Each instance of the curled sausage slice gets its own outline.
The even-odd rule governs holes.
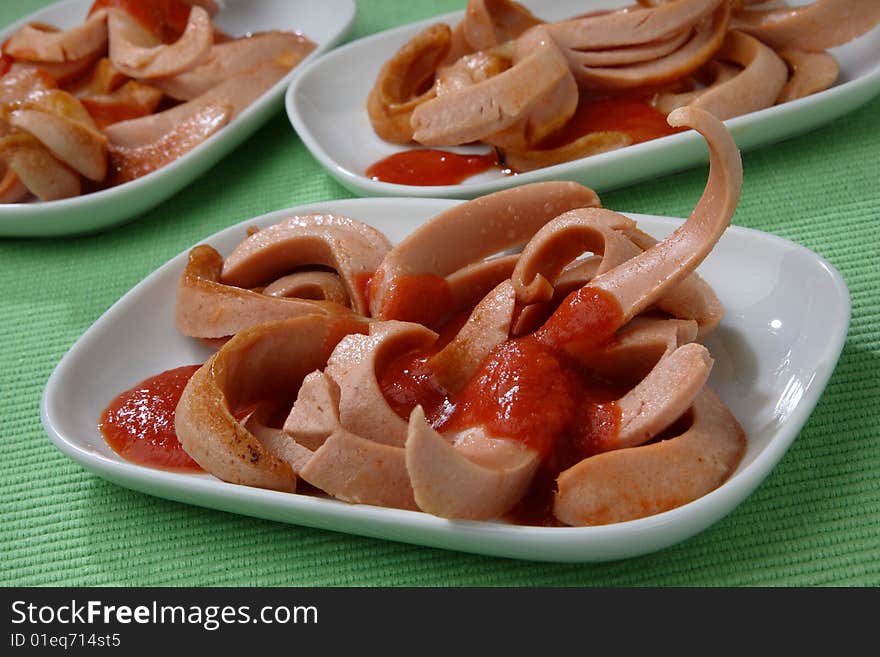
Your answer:
[[[745,435],[739,424],[723,403],[708,387],[704,387],[692,406],[692,424],[688,430],[674,438],[647,445],[602,453],[584,460],[559,475],[553,509],[554,515],[564,523],[575,526],[598,525],[627,521],[659,513],[688,503],[714,490],[732,474],[745,453]]]
[[[643,316],[635,318],[619,330],[612,341],[592,354],[589,363],[590,369],[612,380],[642,381],[661,359],[667,356],[680,346],[694,341],[697,337],[697,324],[692,320],[662,319]]]
[[[487,436],[481,429],[470,430],[460,437],[456,444],[452,444],[428,425],[420,405],[411,412],[405,448],[406,463],[416,502],[421,510],[446,518],[484,520],[498,517],[510,510],[524,495],[540,462],[539,454],[518,441]]]
[[[629,65],[641,62],[650,61],[669,55],[684,45],[691,36],[691,29],[689,25],[688,28],[664,38],[650,42],[604,50],[589,50],[585,51],[569,49],[566,53],[573,67],[600,67]]]
[[[381,68],[367,101],[368,114],[374,129],[381,138],[394,143],[406,143],[412,140],[413,132],[411,117],[416,107],[434,96],[435,92],[431,85],[437,70],[449,52],[452,37],[449,25],[438,23],[426,28],[407,43]]]
[[[563,53],[539,26],[530,31],[529,47],[517,48],[511,68],[495,76],[453,92],[427,100],[414,109],[411,119],[414,140],[425,145],[454,145],[480,140],[498,143],[512,139],[511,135],[497,135],[508,129],[514,129],[515,135],[532,143],[564,124],[573,114],[576,108],[578,96],[577,88]]]
[[[197,98],[162,112],[139,118],[115,123],[106,127],[104,131],[112,144],[122,147],[135,148],[157,143],[166,135],[173,132],[184,121],[190,120],[205,108],[210,106],[227,105],[231,108],[230,122],[254,101],[288,73],[288,68],[273,63],[264,65],[249,73],[231,77]]]
[[[601,445],[603,451],[631,447],[643,444],[667,428],[689,408],[707,380],[713,363],[707,349],[699,343],[689,343],[678,348],[660,360],[647,376],[617,402],[621,414],[619,430],[612,440]]]
[[[236,419],[236,415],[254,405],[277,399],[279,387],[294,392],[308,373],[324,366],[331,351],[343,336],[363,329],[363,324],[353,320],[312,315],[293,319],[266,323],[241,331],[228,342],[195,373],[185,388],[175,412],[175,430],[183,448],[205,470],[228,482],[287,491],[295,491],[296,477],[289,463],[272,453]]]
[[[510,68],[513,51],[512,47],[505,46],[464,55],[451,64],[441,67],[437,72],[434,86],[434,90],[437,96],[441,96],[456,92],[497,75]]]
[[[503,153],[503,161],[505,166],[514,172],[526,172],[622,148],[632,143],[632,138],[628,134],[617,131],[597,131],[588,133],[567,144],[551,149],[518,149],[504,148]]]
[[[774,105],[788,79],[788,69],[783,61],[773,50],[754,38],[741,32],[729,31],[721,48],[716,56],[720,59],[734,62],[744,69],[724,82],[707,89],[687,105],[706,110],[723,120],[755,111]]]
[[[137,147],[129,147],[113,144],[109,144],[110,166],[110,185],[116,185],[142,177],[167,165],[198,146],[228,123],[233,113],[231,105],[219,102],[202,106],[194,107],[194,113],[186,117],[169,132],[161,136],[157,141]]]
[[[29,133],[41,142],[59,160],[93,181],[100,181],[104,179],[107,169],[107,140],[105,136],[85,123],[63,115],[39,109],[21,109],[11,112],[9,119],[10,125]]]
[[[223,263],[223,257],[211,246],[201,245],[192,249],[178,288],[175,320],[177,329],[184,335],[205,339],[229,337],[242,329],[264,322],[312,314],[335,315],[351,315],[351,311],[346,307],[328,302],[273,297],[249,290],[223,284],[218,281]]]
[[[343,428],[364,438],[381,443],[402,447],[406,439],[406,421],[399,417],[386,400],[377,378],[377,372],[381,372],[394,359],[409,352],[427,350],[436,342],[437,334],[418,324],[392,321],[371,323],[369,336],[351,335],[342,340],[329,358],[325,372],[339,388],[339,420]]]
[[[513,287],[509,280],[505,280],[486,296],[475,308],[464,325],[452,340],[428,361],[428,367],[442,387],[449,393],[457,393],[470,380],[484,358],[499,344],[509,337],[515,302],[515,295]]]
[[[832,86],[837,78],[839,71],[839,65],[834,56],[826,52],[816,53],[811,53],[798,50],[784,50],[778,53],[789,66],[790,76],[775,102],[780,103],[792,101],[824,90]]]
[[[6,166],[5,163],[0,162],[0,170],[4,173],[0,179],[0,203],[16,203],[26,198],[29,192],[27,187],[23,183],[14,171]]]
[[[49,63],[64,63],[89,59],[99,54],[106,45],[108,36],[106,16],[106,11],[98,11],[81,24],[62,31],[52,26],[41,24],[30,24],[23,27],[10,37],[2,49],[4,53],[19,60]]]
[[[354,309],[359,314],[366,315],[368,311],[362,292],[363,282],[374,273],[391,246],[384,234],[363,223],[343,216],[325,214],[311,214],[292,217],[255,233],[240,243],[224,262],[221,279],[224,284],[247,288],[267,285],[280,276],[305,266],[326,266],[338,273]]]
[[[93,117],[98,128],[102,129],[116,122],[145,116],[155,112],[164,97],[161,91],[150,85],[140,83],[134,80],[129,80],[114,90],[82,96],[81,101]]]
[[[213,41],[213,28],[209,13],[199,6],[192,6],[184,33],[174,44],[166,45],[142,26],[125,11],[113,10],[107,12],[109,39],[109,57],[115,67],[130,77],[144,79],[172,76],[193,68],[204,61],[208,57]]]
[[[342,305],[347,305],[351,303],[344,285],[337,274],[324,271],[301,271],[281,277],[268,285],[261,292],[268,296],[303,298],[330,301]]]
[[[49,150],[37,139],[26,133],[20,133],[0,138],[0,153],[8,166],[16,175],[25,187],[41,201],[59,200],[79,195],[81,188],[80,176],[55,158]]]
[[[289,464],[294,474],[297,475],[311,458],[313,452],[296,441],[283,431],[267,425],[266,419],[272,411],[271,404],[261,404],[246,420],[243,426],[271,453]]]
[[[651,104],[661,112],[667,114],[679,107],[683,107],[710,90],[726,82],[740,73],[742,69],[737,65],[725,63],[713,58],[693,76],[703,84],[698,88],[685,91],[667,91],[656,94]]]
[[[756,8],[744,8],[734,15],[731,27],[754,36],[766,44],[778,49],[795,49],[816,52],[844,44],[868,31],[880,22],[880,3],[862,0],[817,0],[809,4],[801,6],[764,9]]]
[[[596,273],[603,273],[642,252],[621,231],[635,227],[635,222],[625,216],[603,208],[581,208],[563,214],[543,226],[526,245],[512,275],[512,279],[518,302],[524,305],[549,301],[553,296],[555,282],[568,264],[585,251],[604,256]]]
[[[630,8],[618,11],[548,24],[547,28],[554,39],[564,47],[576,50],[593,51],[655,42],[682,32],[715,10],[722,4],[722,0],[675,0],[658,5],[653,9],[634,10]]]
[[[306,376],[300,388],[296,399],[283,427],[283,432],[301,445],[311,450],[317,450],[330,434],[340,426],[339,413],[339,403],[340,393],[338,385],[322,371],[315,371]]]
[[[438,215],[418,229],[388,252],[373,278],[371,286],[370,307],[372,316],[377,318],[411,320],[411,316],[402,316],[395,313],[397,285],[404,277],[425,274],[444,277],[502,251],[521,246],[528,241],[541,226],[567,210],[599,205],[599,199],[593,190],[572,182],[549,182],[524,185],[484,196],[458,205]]]
[[[316,48],[316,44],[307,38],[298,34],[278,31],[269,31],[221,43],[214,44],[205,62],[188,71],[172,76],[150,80],[152,84],[169,96],[178,100],[192,100],[229,78],[251,71],[268,61],[279,62],[292,68]]]
[[[403,448],[363,438],[340,427],[336,429],[314,453],[300,473],[301,478],[336,498],[347,502],[413,510],[417,509],[407,471]]]
[[[698,339],[703,340],[713,332],[725,315],[723,306],[712,288],[697,272],[693,271],[680,282],[660,297],[653,306],[679,319],[696,321],[698,328]],[[656,239],[636,227],[628,231],[628,237],[640,248],[646,251],[659,243]]]
[[[703,19],[695,25],[690,38],[683,46],[663,57],[625,66],[590,66],[578,65],[575,60],[572,71],[580,86],[591,89],[620,89],[664,84],[682,77],[700,68],[717,52],[723,41],[727,29],[730,10],[727,2],[722,2],[711,16]]]
[[[461,23],[464,37],[470,48],[474,51],[487,50],[517,37],[529,29],[543,22],[520,3],[509,0],[468,0],[464,18]]]
[[[455,306],[459,308],[475,306],[478,302],[499,284],[510,277],[519,258],[519,254],[509,254],[483,260],[464,267],[446,277]]]
[[[708,112],[696,108],[684,107],[676,110],[668,116],[668,122],[674,126],[688,126],[700,132],[706,140],[710,155],[710,172],[703,194],[687,221],[668,237],[637,256],[595,278],[589,285],[614,295],[622,310],[624,323],[655,302],[684,280],[707,255],[729,224],[736,208],[742,186],[742,166],[738,149],[731,135],[720,121]]]

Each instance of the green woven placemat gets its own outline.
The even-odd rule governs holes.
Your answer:
[[[880,388],[880,164],[880,99],[807,135],[744,154],[745,184],[735,223],[793,239],[829,259],[843,274],[852,294],[852,326],[839,365],[810,420],[780,464],[756,492],[724,520],[684,543],[644,557],[594,565],[557,565],[474,556],[258,520],[166,501],[120,488],[84,471],[53,448],[39,421],[39,401],[45,381],[66,350],[117,298],[182,249],[234,222],[291,205],[352,196],[322,172],[280,112],[248,142],[188,188],[138,220],[100,235],[72,239],[0,240],[0,434],[7,453],[0,466],[0,585],[525,585],[619,586],[624,585],[880,585]],[[607,208],[652,214],[686,216],[702,191],[707,171],[703,167],[601,195]],[[414,3],[362,0],[352,38],[462,7],[464,2],[437,0]],[[34,0],[0,4],[0,25],[49,3]]]

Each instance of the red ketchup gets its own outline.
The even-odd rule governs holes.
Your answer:
[[[117,396],[102,413],[98,428],[108,444],[117,453],[130,462],[151,467],[179,471],[201,471],[200,467],[183,449],[178,440],[174,425],[175,410],[187,382],[201,366],[194,365],[171,369],[149,378]]]
[[[591,97],[582,95],[574,115],[563,127],[543,140],[535,148],[541,150],[549,150],[563,146],[591,132],[610,131],[621,132],[630,136],[633,144],[651,140],[681,132],[685,128],[676,128],[669,125],[666,120],[666,115],[659,111],[650,104],[647,98],[640,95],[618,95],[602,97]]]
[[[617,435],[621,413],[615,402],[627,391],[624,383],[605,380],[582,365],[591,352],[608,342],[622,323],[622,312],[615,298],[596,288],[585,287],[570,293],[540,329],[528,336],[508,340],[493,349],[480,365],[475,374],[459,393],[450,396],[434,379],[428,363],[433,353],[417,352],[402,355],[387,365],[380,374],[380,385],[390,406],[405,420],[416,405],[422,405],[429,422],[439,431],[455,431],[474,426],[483,426],[488,434],[521,441],[542,455],[542,462],[529,493],[511,514],[511,520],[525,524],[553,524],[552,503],[556,477],[560,472],[587,457],[603,451],[603,443]],[[407,307],[405,300],[397,299],[401,307]]]
[[[396,153],[373,164],[367,169],[366,176],[373,180],[399,184],[429,186],[452,185],[460,183],[472,176],[498,166],[498,161],[494,154],[478,155],[465,155],[434,149],[414,149]]]

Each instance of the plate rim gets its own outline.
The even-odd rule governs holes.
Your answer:
[[[380,203],[429,205],[444,208],[464,201],[445,198],[373,197],[310,202],[249,218],[211,234],[164,262],[132,287],[99,316],[67,350],[48,377],[40,399],[40,420],[52,443],[69,458],[86,469],[115,484],[161,498],[284,523],[468,553],[536,561],[582,563],[614,560],[645,554],[669,547],[701,532],[737,508],[769,475],[796,439],[822,395],[836,367],[848,333],[852,307],[850,294],[842,275],[827,259],[802,245],[768,232],[731,224],[727,230],[754,239],[765,240],[782,249],[802,252],[830,277],[835,292],[847,313],[831,326],[823,352],[830,367],[817,369],[807,392],[756,457],[715,490],[683,506],[648,517],[610,525],[586,527],[538,527],[476,521],[450,521],[420,512],[354,504],[227,483],[207,474],[189,475],[148,468],[87,451],[63,433],[63,419],[56,418],[53,408],[55,393],[77,353],[126,309],[127,302],[167,271],[181,265],[192,246],[206,243],[250,225],[276,222],[288,214],[315,211],[343,212],[350,206]],[[682,218],[622,212],[638,221],[646,219],[671,226],[680,225]],[[229,508],[245,501],[257,503],[246,512]],[[481,538],[480,546],[461,547],[460,542]]]

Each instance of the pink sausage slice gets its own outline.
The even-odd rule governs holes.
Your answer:
[[[602,446],[607,450],[631,447],[643,444],[663,431],[679,418],[692,404],[708,378],[713,362],[707,349],[699,343],[689,343],[678,348],[660,361],[642,381],[617,402],[621,415],[619,431],[615,439]]]
[[[58,159],[89,179],[98,182],[105,178],[107,170],[107,140],[105,136],[87,124],[56,113],[34,109],[21,109],[10,113],[9,124],[29,133],[41,142]]]
[[[691,427],[680,436],[653,444],[603,453],[586,459],[561,474],[557,479],[558,491],[554,501],[553,514],[564,523],[575,526],[600,525],[627,521],[649,516],[681,506],[707,494],[727,480],[741,461],[746,445],[745,434],[737,421],[721,401],[708,387],[704,387],[693,405],[693,421]]]
[[[311,214],[291,217],[255,233],[243,241],[224,261],[221,281],[226,284],[247,288],[265,285],[282,275],[304,266],[327,266],[337,272],[356,312],[366,315],[368,311],[358,278],[372,276],[391,246],[384,234],[363,223],[343,216],[324,214]]]
[[[404,449],[363,438],[339,427],[312,456],[300,473],[302,479],[340,500],[353,503],[412,510],[417,510],[406,467]]]
[[[694,25],[722,5],[722,0],[672,0],[651,9],[637,10],[627,9],[610,13],[547,24],[547,28],[553,38],[564,47],[576,50],[593,51],[649,43],[673,36]]]
[[[429,273],[444,277],[507,249],[522,246],[543,225],[565,211],[580,207],[599,206],[599,198],[593,190],[572,182],[549,182],[524,185],[487,195],[458,205],[434,217],[389,251],[377,270],[371,289],[370,302],[371,316],[383,319],[394,319],[383,314],[383,305],[395,279],[400,276]]]
[[[788,79],[788,69],[784,62],[773,50],[756,39],[742,32],[729,31],[721,48],[715,57],[719,59],[733,62],[743,67],[742,71],[725,81],[711,87],[687,104],[708,111],[720,119],[724,120],[769,107],[774,105]]]
[[[115,146],[134,148],[154,144],[173,131],[182,123],[198,115],[206,106],[227,105],[231,107],[230,122],[266,91],[288,73],[288,68],[274,64],[266,64],[251,72],[232,77],[193,100],[156,114],[111,124],[103,130]]]
[[[4,53],[18,60],[51,63],[67,63],[97,56],[105,47],[108,37],[106,11],[98,11],[81,24],[63,31],[46,25],[32,24],[23,27],[10,37],[3,49]]]
[[[81,180],[78,174],[56,159],[42,143],[29,134],[21,133],[0,139],[0,153],[8,166],[16,175],[25,187],[41,201],[49,201],[79,196],[81,189]]]
[[[511,68],[485,80],[450,93],[427,100],[414,109],[411,119],[414,140],[424,145],[437,146],[457,145],[488,138],[530,118],[532,113],[548,105],[553,111],[553,125],[545,126],[543,121],[530,128],[536,140],[563,124],[576,110],[578,92],[563,53],[544,32],[541,37],[534,40],[521,59],[515,58]]]
[[[245,328],[269,321],[314,314],[352,316],[348,308],[330,302],[272,297],[249,290],[223,284],[218,281],[223,261],[222,256],[210,246],[200,245],[190,251],[187,265],[181,278],[177,294],[175,324],[178,330],[184,335],[200,338],[226,338]]]
[[[474,51],[487,50],[517,37],[529,29],[542,22],[520,3],[509,0],[468,0],[464,18],[461,24],[464,37],[469,47]]]
[[[814,52],[820,52],[848,42],[867,32],[880,22],[880,3],[870,0],[817,0],[804,6],[765,9],[743,9],[734,15],[731,28],[745,32],[759,39],[764,43],[778,49],[796,49]]]
[[[336,343],[346,335],[363,329],[363,325],[353,320],[312,315],[293,319],[266,323],[240,332],[230,340],[195,373],[185,388],[176,410],[175,429],[182,446],[195,461],[210,473],[228,482],[287,491],[295,490],[296,476],[289,464],[271,452],[235,418],[235,412],[277,397],[279,386],[295,392],[307,374],[322,367]]]
[[[109,57],[115,68],[132,78],[145,79],[173,76],[196,67],[208,57],[213,43],[213,27],[209,13],[199,6],[193,6],[184,32],[175,43],[169,45],[161,44],[154,35],[146,30],[126,12],[117,10],[108,10]]]
[[[507,280],[501,283],[476,306],[465,324],[455,337],[440,351],[428,361],[428,366],[436,379],[448,393],[457,393],[470,380],[484,358],[498,345],[508,339],[515,305],[515,296],[512,284]]]
[[[406,465],[418,507],[423,511],[447,518],[482,520],[495,518],[510,510],[524,495],[540,462],[540,455],[517,441],[486,436],[481,430],[474,430],[464,437],[464,446],[458,447],[449,442],[427,424],[422,408],[418,405],[411,414],[405,449]]]
[[[205,62],[189,71],[168,77],[152,79],[151,84],[173,98],[180,100],[192,100],[231,77],[246,73],[257,68],[267,62],[275,62],[293,67],[315,49],[316,44],[304,36],[294,33],[278,31],[270,31],[213,45]]]
[[[391,321],[371,323],[369,336],[351,335],[341,341],[329,359],[325,372],[339,388],[339,416],[341,425],[346,429],[364,438],[378,442],[402,447],[406,439],[406,422],[388,405],[376,376],[384,366],[397,357],[411,352],[429,349],[437,339],[437,335],[420,324]]]
[[[789,66],[790,76],[775,102],[780,103],[789,102],[824,90],[832,86],[838,77],[839,69],[838,63],[834,56],[827,52],[811,53],[798,50],[784,50],[778,53]]]
[[[739,152],[731,135],[722,123],[708,112],[695,108],[685,107],[676,110],[667,117],[670,125],[692,127],[702,134],[708,144],[710,155],[710,172],[704,192],[688,220],[668,237],[646,251],[594,279],[589,285],[609,293],[617,299],[623,312],[624,323],[655,302],[684,280],[708,254],[729,224],[739,200],[742,182],[742,167]]]

